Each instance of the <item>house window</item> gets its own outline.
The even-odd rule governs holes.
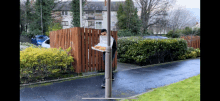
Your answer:
[[[115,22],[111,22],[111,26],[115,26]]]
[[[95,27],[95,29],[102,29],[102,22],[100,21],[98,21],[94,24],[96,24]]]
[[[68,12],[67,11],[63,11],[62,10],[61,15],[68,15]]]
[[[64,26],[68,26],[68,24],[69,26],[68,21],[62,21],[62,25]]]
[[[102,11],[96,11],[97,14],[102,14]]]
[[[94,21],[88,21],[88,27],[95,26],[95,25]]]

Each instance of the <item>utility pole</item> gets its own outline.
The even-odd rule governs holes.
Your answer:
[[[43,36],[43,27],[42,14],[42,0],[41,1],[40,5],[41,7],[41,22],[42,34]]]
[[[105,59],[106,57],[105,66],[105,85],[106,83],[105,92],[105,98],[111,98],[112,94],[112,59],[111,50],[112,50],[110,46],[110,39],[111,25],[110,26],[111,18],[111,9],[110,4],[111,6],[111,0],[108,0],[107,3],[107,44],[106,51],[106,55]]]
[[[79,2],[80,6],[80,27],[82,27],[82,0],[80,0],[80,4]]]

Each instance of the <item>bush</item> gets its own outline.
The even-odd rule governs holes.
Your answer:
[[[173,30],[170,30],[166,35],[166,37],[173,38],[180,38],[181,34],[182,35],[180,30],[175,31],[175,33],[173,33]]]
[[[48,27],[48,31],[45,33],[48,37],[49,36],[49,32],[52,31],[56,31],[62,29],[62,27],[60,23],[53,23]]]
[[[27,38],[31,38],[35,35],[30,34],[29,32],[25,32],[23,31],[21,35],[22,36],[29,37]]]
[[[193,47],[188,47],[187,52],[183,55],[178,56],[178,59],[182,60],[185,59],[193,58],[200,57],[200,49],[196,48],[198,49],[191,48]]]
[[[197,52],[197,57],[200,57],[200,49],[198,48],[196,49],[195,50],[196,54]]]
[[[129,46],[135,44],[133,43],[137,43],[138,39],[134,39],[128,38],[127,39],[123,38],[124,39],[119,39],[117,42],[117,48],[118,56],[116,57],[121,58],[122,58],[121,61],[123,61],[122,55],[127,51]]]
[[[58,72],[64,72],[68,69],[73,69],[74,68],[70,67],[69,68],[66,66],[70,65],[71,62],[74,62],[72,56],[70,56],[68,52],[69,52],[71,48],[69,48],[65,51],[61,49],[51,48],[45,49],[47,48],[34,48],[31,46],[22,51],[20,51],[20,78],[24,77],[29,79],[33,77],[40,76],[41,78],[46,77],[51,74]]]
[[[171,60],[173,60],[177,59],[178,56],[183,55],[186,53],[187,49],[187,43],[185,40],[181,39],[171,39],[153,40],[149,39],[145,40],[130,40],[126,39],[118,41],[118,48],[119,46],[118,53],[119,57],[121,62],[130,62],[134,61],[137,63],[141,63],[139,64],[146,63],[148,59],[150,62],[152,59],[153,58],[157,58],[159,63],[162,58],[164,62],[164,58],[168,56],[169,56]]]
[[[117,37],[130,36],[134,36],[135,34],[130,31],[132,30],[122,29],[120,30],[119,30],[117,34],[119,36]]]

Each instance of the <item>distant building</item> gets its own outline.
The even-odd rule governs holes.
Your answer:
[[[103,28],[107,29],[107,6],[105,6],[104,1],[88,1],[83,8],[83,14],[82,25],[86,28],[103,29]],[[56,5],[53,10],[52,15],[59,23],[58,19],[59,20],[61,20],[61,24],[63,25],[63,29],[67,28],[74,27],[71,23],[73,18],[72,18],[71,5],[71,1],[64,1],[62,2],[57,2]],[[111,30],[117,30],[116,25],[115,25],[117,22],[117,12],[119,4],[124,2],[118,2],[112,1],[111,4]]]

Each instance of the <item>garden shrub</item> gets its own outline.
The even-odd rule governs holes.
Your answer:
[[[135,61],[133,62],[142,64],[147,62],[147,60],[151,61],[153,57],[154,58],[158,58],[157,59],[159,63],[161,59],[162,60],[164,61],[164,58],[169,56],[171,60],[175,60],[178,59],[178,56],[183,55],[186,53],[187,49],[187,43],[185,40],[181,39],[168,39],[154,40],[150,39],[142,40],[131,40],[125,39],[123,40],[118,40],[118,54],[121,62],[130,62]]]
[[[173,33],[173,30],[170,30],[166,35],[166,37],[173,38],[180,38],[181,34],[182,35],[180,31],[178,30]]]
[[[132,30],[122,29],[120,30],[119,30],[117,34],[119,36],[117,37],[130,36],[134,36],[135,34],[130,31]]]
[[[62,27],[60,23],[52,23],[52,24],[48,26],[48,31],[45,33],[48,37],[50,33],[48,32],[52,31],[56,31],[62,29]]]
[[[195,50],[196,54],[197,52],[197,57],[200,57],[200,49],[198,48],[196,49]]]
[[[43,78],[44,77],[46,77],[51,74],[58,72],[64,72],[68,69],[74,69],[71,67],[66,67],[69,65],[73,62],[73,58],[74,57],[70,56],[69,52],[71,48],[70,46],[67,50],[62,50],[60,47],[59,49],[55,48],[34,48],[31,46],[22,51],[20,51],[20,78],[24,77],[29,79],[33,77],[39,76]]]
[[[124,59],[122,57],[123,54],[127,51],[129,46],[135,44],[133,43],[137,43],[138,40],[143,40],[143,38],[141,37],[136,37],[132,36],[134,37],[119,39],[117,42],[117,50],[118,54],[117,58],[121,58],[120,61],[123,61]]]
[[[178,59],[182,60],[185,59],[193,58],[200,57],[200,49],[199,48],[195,49],[191,47],[190,46],[187,50],[187,52],[183,55],[178,56]]]

